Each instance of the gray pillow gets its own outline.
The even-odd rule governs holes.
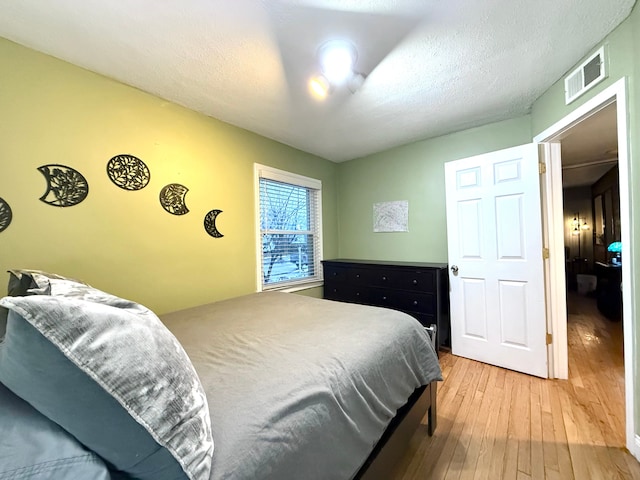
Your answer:
[[[213,451],[209,414],[205,395],[192,365],[180,344],[151,311],[140,305],[71,281],[55,279],[50,285],[52,294],[64,291],[68,296],[35,295],[22,297],[5,297],[0,304],[10,310],[5,340],[0,346],[0,381],[105,459],[111,467],[137,478],[153,480],[171,478],[208,479]],[[141,430],[161,447],[156,449],[147,442],[136,448]],[[170,464],[172,457],[182,469],[178,473]]]
[[[26,295],[31,283],[31,278],[27,276],[23,276],[19,273],[15,273],[9,269],[9,280],[7,292],[8,296],[13,296]],[[8,311],[5,307],[0,307],[0,341],[5,336]]]
[[[36,294],[50,294],[50,280],[68,280],[76,283],[83,284],[82,282],[59,275],[31,269],[13,269],[8,270],[9,278],[7,294],[10,296],[22,296]],[[8,312],[6,308],[0,306],[0,341],[5,335]]]
[[[7,389],[4,385],[0,384],[0,431],[2,435],[0,442],[0,479],[10,478],[16,480],[46,480],[54,478],[58,480],[75,480],[79,479],[110,480],[110,475],[104,462],[94,453],[87,450],[64,430]]]
[[[0,307],[0,343],[5,335],[8,312],[7,308],[1,307]]]
[[[8,293],[9,296],[23,296],[35,294],[52,294],[51,289],[52,284],[59,280],[87,286],[90,287],[84,282],[57,274],[31,269],[8,269],[9,276]]]

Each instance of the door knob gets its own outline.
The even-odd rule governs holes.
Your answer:
[[[452,273],[455,275],[457,275],[458,271],[458,267],[456,265],[452,265],[451,268]]]

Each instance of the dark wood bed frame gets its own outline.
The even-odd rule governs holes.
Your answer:
[[[365,462],[354,478],[356,480],[388,480],[391,476],[395,466],[405,453],[411,438],[415,432],[425,414],[428,414],[428,435],[433,435],[437,425],[437,382],[435,381],[427,385],[416,389],[404,406],[400,408]]]

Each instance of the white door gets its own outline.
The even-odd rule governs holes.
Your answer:
[[[547,374],[546,330],[541,216],[537,145],[530,144],[446,163],[445,168],[448,252],[450,288],[452,353],[486,363],[546,378]]]

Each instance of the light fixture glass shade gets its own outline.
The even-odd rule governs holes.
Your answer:
[[[331,86],[327,78],[323,75],[319,75],[312,77],[309,81],[309,87],[310,91],[314,97],[320,99],[324,99],[328,94],[330,90]]]
[[[572,235],[580,235],[580,230],[576,225],[572,231]]]
[[[339,84],[349,79],[353,74],[353,69],[356,58],[356,52],[354,47],[350,43],[342,41],[331,41],[322,46],[319,53],[319,60],[323,74],[331,84]]]
[[[616,253],[621,253],[622,247],[622,243],[620,242],[614,242],[610,244],[607,249],[609,252]]]
[[[588,230],[590,228],[586,221],[582,224],[581,229],[584,230]]]

